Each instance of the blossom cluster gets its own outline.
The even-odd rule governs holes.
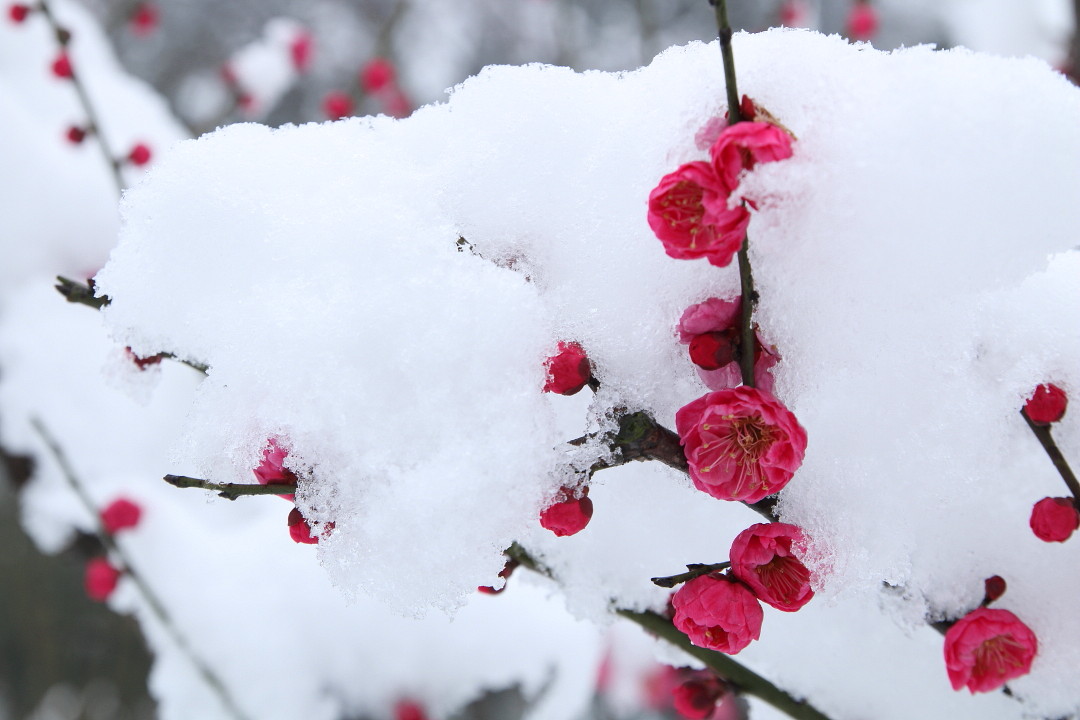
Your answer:
[[[109,598],[117,586],[123,573],[105,556],[98,556],[90,559],[87,563],[84,574],[84,588],[87,596],[96,601],[103,602]],[[99,512],[100,531],[110,538],[121,532],[137,527],[141,519],[142,509],[137,503],[125,497],[121,497],[114,500]]]

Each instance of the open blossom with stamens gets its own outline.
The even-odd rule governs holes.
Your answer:
[[[1033,632],[1010,611],[999,609],[979,608],[962,618],[949,629],[945,636],[944,655],[949,678],[954,691],[966,686],[971,693],[993,691],[1010,680],[1028,673],[1038,648],[1037,638]]]
[[[728,192],[710,163],[699,161],[685,164],[674,172],[664,176],[649,197],[648,222],[669,256],[678,259],[691,259],[706,258],[711,264],[721,267],[727,266],[742,245],[749,220],[749,212],[743,206],[728,207]]]
[[[759,637],[763,618],[762,608],[752,593],[741,583],[727,576],[714,574],[701,576],[684,583],[674,595],[672,601],[675,612],[672,623],[682,632],[686,634],[694,645],[729,654],[736,654]]]
[[[783,611],[792,612],[799,609],[812,599],[814,592],[809,584],[810,572],[794,553],[805,544],[801,529],[793,525],[782,523],[764,523],[753,525],[735,538],[730,551],[731,569],[734,576],[746,584],[762,602]]]
[[[689,466],[690,477],[697,488],[717,498],[752,503],[781,490],[789,481],[802,462],[807,442],[806,433],[793,414],[769,393],[755,388],[741,386],[707,394],[680,409],[676,415],[676,425]]]
[[[737,123],[724,129],[710,150],[713,167],[721,182],[725,195],[730,195],[738,185],[743,171],[750,171],[758,164],[786,159],[792,156],[792,136],[784,129],[774,123],[753,121]]]

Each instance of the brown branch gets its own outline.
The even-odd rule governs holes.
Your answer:
[[[1054,440],[1049,426],[1034,423],[1022,407],[1021,414],[1049,457],[1073,496],[1076,503],[1080,506],[1080,483]]]
[[[62,276],[57,276],[55,288],[68,302],[85,305],[98,310],[111,303],[111,299],[108,295],[97,296],[93,279],[87,279],[84,284]]]
[[[688,572],[666,577],[657,577],[651,578],[651,582],[658,586],[666,588],[672,588],[679,584],[687,582],[700,576],[709,574],[715,572],[720,572],[730,567],[731,562],[722,562],[714,564],[688,564],[687,567]]]

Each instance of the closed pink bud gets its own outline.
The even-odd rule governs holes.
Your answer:
[[[1080,515],[1073,500],[1065,497],[1047,497],[1037,502],[1033,508],[1029,523],[1035,535],[1040,539],[1046,542],[1065,542],[1080,525]]]
[[[752,593],[741,583],[727,576],[703,575],[684,583],[674,595],[672,601],[675,610],[674,625],[687,636],[694,645],[728,654],[736,654],[759,637],[763,618],[762,608]]]
[[[100,516],[102,523],[109,534],[115,534],[119,531],[136,527],[140,520],[142,511],[139,505],[129,499],[121,497],[116,499],[101,511]]]
[[[376,57],[363,66],[359,75],[359,82],[362,89],[368,93],[374,93],[396,83],[396,73],[393,65],[389,60]]]
[[[105,602],[117,586],[121,572],[113,566],[103,557],[97,557],[89,560],[86,566],[84,576],[84,589],[89,598],[98,602]]]
[[[62,51],[54,60],[51,66],[51,70],[54,76],[63,79],[69,79],[73,77],[73,69],[69,57],[66,52]]]
[[[879,23],[877,13],[867,0],[856,0],[851,9],[847,19],[847,34],[852,40],[865,41],[872,39],[877,33]]]
[[[150,148],[145,143],[138,143],[131,148],[127,157],[127,161],[131,164],[137,166],[143,166],[150,162],[152,155]]]
[[[339,91],[330,91],[324,98],[322,104],[322,109],[325,116],[331,120],[337,120],[343,117],[350,116],[353,112],[353,105],[352,100],[347,93]]]
[[[548,358],[545,363],[547,371],[547,380],[543,388],[543,392],[552,392],[564,395],[573,395],[580,391],[588,382],[592,375],[590,363],[583,349],[578,343],[559,341],[556,354]]]
[[[307,544],[317,544],[319,540],[318,536],[313,535],[311,527],[297,508],[293,508],[289,514],[287,520],[291,539],[296,543]]]
[[[1061,419],[1067,409],[1067,396],[1064,390],[1053,384],[1040,384],[1035,390],[1031,398],[1026,401],[1024,411],[1031,422],[1037,425],[1048,425]]]
[[[560,492],[559,497],[568,499],[559,500],[540,512],[540,523],[542,527],[551,531],[557,536],[562,537],[576,534],[585,528],[590,521],[593,514],[593,503],[587,495],[587,489],[583,490],[580,497],[574,497],[574,490],[564,487]]]

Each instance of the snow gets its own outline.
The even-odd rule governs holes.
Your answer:
[[[715,44],[670,49],[638,72],[582,73],[547,66],[491,67],[408,119],[368,118],[271,130],[254,124],[227,127],[166,153],[123,201],[120,241],[96,281],[113,300],[101,316],[58,303],[47,286],[55,252],[30,261],[25,290],[7,290],[0,303],[0,404],[5,447],[41,449],[26,420],[37,415],[57,434],[101,505],[123,491],[146,504],[146,522],[121,540],[192,640],[255,717],[336,717],[353,710],[383,715],[400,696],[419,699],[441,718],[487,689],[520,683],[539,703],[533,717],[570,717],[587,703],[605,642],[588,620],[604,625],[615,607],[663,609],[668,595],[648,578],[679,572],[685,563],[723,561],[732,538],[759,516],[695,491],[685,476],[653,463],[600,471],[592,481],[593,522],[577,536],[558,539],[537,526],[538,511],[572,475],[566,440],[611,427],[613,408],[645,409],[670,428],[676,410],[705,392],[673,329],[688,304],[737,293],[737,271],[668,258],[645,222],[646,197],[660,176],[704,155],[693,142],[699,129],[723,111],[723,79]],[[760,202],[749,229],[762,333],[780,352],[776,389],[810,435],[805,463],[780,498],[782,518],[807,530],[818,598],[796,615],[767,610],[763,635],[738,658],[836,718],[1063,716],[1080,709],[1072,674],[1080,658],[1080,627],[1068,600],[1080,592],[1076,543],[1041,544],[1026,525],[1033,502],[1066,490],[1017,411],[1036,384],[1052,381],[1074,395],[1080,388],[1080,255],[1077,251],[1080,95],[1040,61],[918,48],[887,53],[802,30],[736,36],[739,85],[798,137],[792,159],[762,166],[744,180]],[[1019,699],[954,693],[947,684],[939,637],[924,621],[958,616],[976,605],[992,573],[1010,583],[998,606],[1014,611],[1041,639],[1032,673],[1009,684]],[[293,545],[285,535],[287,504],[271,497],[226,501],[168,487],[156,479],[167,472],[249,483],[268,437],[281,442],[301,480],[297,504],[325,535],[318,548]],[[139,617],[158,656],[151,683],[165,717],[219,717],[222,709],[127,583],[111,603]],[[44,548],[54,549],[87,520],[48,461],[24,496],[26,522]],[[571,398],[543,394],[543,361],[561,339],[580,342],[593,361],[600,391]],[[503,549],[516,539],[551,569],[557,584],[518,573],[499,597],[477,596],[476,585],[498,585]],[[206,378],[174,362],[141,374],[123,363],[124,345],[145,357],[163,350],[210,366]],[[1080,457],[1075,413],[1053,430],[1067,457]],[[102,366],[128,397],[98,385]]]

